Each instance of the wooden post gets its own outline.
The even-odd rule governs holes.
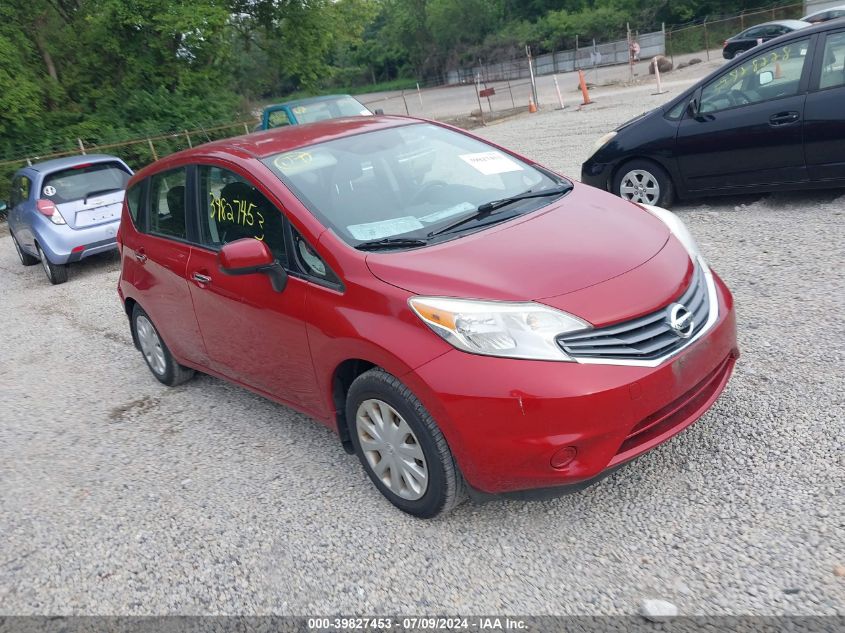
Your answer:
[[[184,130],[185,135],[188,143],[189,148],[192,148],[192,142],[189,134],[187,130]]]
[[[401,93],[406,113],[406,115],[409,115],[409,110],[407,102],[405,95],[405,91],[403,89]]]
[[[512,103],[512,108],[515,109],[515,104],[511,87],[510,81],[508,78],[507,83],[507,85]]]
[[[83,155],[86,155],[86,151],[82,140],[80,139],[82,138],[77,138],[80,150]]]
[[[556,73],[553,77],[554,86],[556,90],[559,103],[559,109],[564,109],[564,105],[562,97],[557,78]]]
[[[420,87],[419,82],[416,82],[417,91],[421,109],[423,108],[423,104]]]
[[[744,23],[744,10],[740,13],[740,17],[741,27],[740,31],[744,31],[745,30]]]
[[[482,104],[480,100],[481,99],[480,94],[480,73],[476,77],[476,92],[479,108],[479,112],[481,120],[482,125],[485,125]]]
[[[703,22],[705,47],[707,60],[710,61],[710,51],[708,34],[707,25],[707,17],[705,17]]]
[[[579,38],[578,34],[576,34],[575,39],[575,49],[574,70],[577,71],[578,69],[578,65],[579,43]]]
[[[249,134],[250,132],[248,125],[245,121],[243,124],[244,128],[246,134]]]
[[[156,161],[158,160],[158,157],[151,139],[149,138],[148,137],[147,141],[153,157],[153,160]]]

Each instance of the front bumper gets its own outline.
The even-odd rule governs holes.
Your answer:
[[[581,182],[590,186],[595,187],[604,191],[608,191],[610,187],[610,179],[612,175],[613,167],[610,163],[602,163],[594,161],[592,157],[582,164],[581,175]]]
[[[472,355],[455,350],[433,360],[404,378],[440,424],[468,484],[482,493],[500,493],[587,483],[660,444],[696,421],[715,402],[727,383],[738,355],[732,296],[721,280],[714,276],[719,307],[719,317],[708,332],[676,356],[655,367],[516,360]],[[560,470],[551,466],[551,458],[561,447],[576,446],[576,458]]]

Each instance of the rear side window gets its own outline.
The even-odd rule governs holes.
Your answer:
[[[291,123],[287,113],[283,110],[276,110],[269,113],[268,118],[268,128],[272,129],[289,125]]]
[[[138,183],[128,190],[126,196],[127,207],[131,218],[136,227],[138,227],[138,219],[141,200],[142,186],[143,183]]]
[[[12,187],[10,193],[10,207],[13,207],[29,199],[31,191],[31,180],[27,177],[22,175],[14,178],[12,182]]]
[[[200,227],[202,243],[212,248],[219,248],[224,244],[243,238],[251,238],[264,241],[280,262],[287,263],[284,215],[254,185],[244,178],[228,170],[210,166],[199,166],[198,171],[200,191]]]
[[[822,60],[822,69],[820,79],[820,89],[832,88],[845,85],[845,32],[828,35]]]
[[[41,196],[58,204],[70,202],[83,199],[89,196],[123,190],[131,176],[120,163],[112,162],[105,163],[85,164],[55,172],[47,176],[42,185]]]
[[[149,180],[149,229],[151,233],[182,239],[187,239],[186,221],[186,190],[187,172],[184,167],[153,175]]]

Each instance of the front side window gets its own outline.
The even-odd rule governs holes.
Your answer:
[[[126,192],[126,201],[130,216],[134,224],[138,227],[138,221],[140,205],[141,201],[142,183],[138,183]]]
[[[742,64],[736,66],[703,88],[701,99],[700,112],[709,113],[797,94],[806,58],[809,40],[803,39],[765,52],[749,58]]]
[[[239,239],[250,238],[264,241],[279,261],[286,262],[285,235],[285,223],[283,214],[248,180],[228,170],[213,166],[200,166],[198,170],[201,219],[200,224],[201,240],[204,245],[217,249],[225,244]]]
[[[483,142],[432,124],[419,123],[345,137],[272,156],[264,160],[321,222],[348,243],[356,247],[368,242],[397,238],[427,240],[444,230],[443,235],[482,226],[540,208],[565,193],[562,181]],[[455,223],[480,213],[479,220],[449,228]],[[496,212],[485,217],[482,211],[492,201]],[[508,201],[512,196],[535,196]]]
[[[130,176],[122,164],[115,162],[103,162],[105,163],[85,164],[58,171],[48,175],[42,185],[42,196],[57,204],[65,203],[83,199],[90,196],[120,191],[125,188]]]
[[[149,231],[164,236],[187,239],[186,219],[186,187],[187,173],[184,167],[153,175],[149,181]]]
[[[822,68],[819,85],[820,89],[824,89],[841,86],[845,85],[845,32],[833,34],[827,36],[824,53],[822,59]]]

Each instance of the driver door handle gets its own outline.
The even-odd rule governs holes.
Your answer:
[[[798,121],[800,117],[799,113],[794,111],[789,112],[782,112],[771,116],[769,120],[770,125],[775,126],[790,124]]]
[[[210,284],[212,280],[210,276],[195,272],[192,275],[192,280],[200,284]]]

